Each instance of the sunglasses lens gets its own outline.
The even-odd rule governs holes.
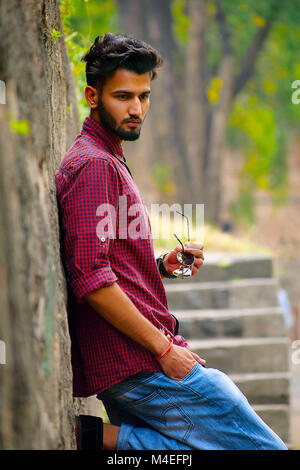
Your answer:
[[[195,259],[193,254],[189,253],[183,253],[182,256],[182,260],[183,258],[182,262],[184,265],[189,266],[193,264],[194,263],[194,259]]]
[[[179,262],[187,266],[189,266],[193,264],[195,259],[193,254],[184,252],[185,253],[180,252],[177,254],[177,258]]]

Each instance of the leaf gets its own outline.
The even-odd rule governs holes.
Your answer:
[[[218,77],[214,77],[212,80],[210,87],[207,90],[207,96],[210,102],[213,103],[218,103],[219,101],[220,95],[220,91],[222,87],[223,83],[221,79]]]
[[[31,132],[29,123],[27,120],[19,121],[15,120],[10,122],[10,128],[15,132],[21,135],[27,135]]]
[[[52,39],[56,40],[57,39],[61,37],[61,32],[57,30],[54,27],[52,30]]]
[[[252,18],[252,22],[259,27],[261,27],[265,25],[266,21],[265,19],[259,16],[256,16]]]

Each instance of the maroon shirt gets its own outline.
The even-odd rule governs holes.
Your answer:
[[[68,293],[68,317],[71,342],[71,356],[73,372],[73,395],[83,397],[99,393],[130,376],[141,371],[161,371],[160,367],[153,354],[115,328],[88,304],[83,295],[99,288],[117,282],[137,308],[152,324],[170,334],[176,344],[186,347],[187,343],[182,336],[175,335],[175,321],[168,309],[166,294],[157,266],[154,251],[149,217],[141,195],[128,169],[119,139],[116,134],[101,127],[100,123],[86,116],[81,131],[64,157],[55,175],[60,226],[62,260],[67,281]]]

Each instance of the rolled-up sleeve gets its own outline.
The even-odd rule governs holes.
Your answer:
[[[118,280],[110,265],[110,254],[116,234],[116,225],[119,196],[119,183],[117,169],[106,160],[101,158],[93,158],[86,163],[71,185],[64,200],[64,210],[65,248],[67,276],[78,302],[82,303],[86,294],[101,287],[107,286]]]

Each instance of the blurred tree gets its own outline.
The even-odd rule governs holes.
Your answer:
[[[300,17],[300,7],[297,0],[289,0],[283,4],[278,0],[263,1],[259,3],[255,0],[163,0],[114,0],[76,0],[72,3],[74,10],[69,22],[70,27],[66,42],[77,51],[73,56],[75,61],[96,35],[106,31],[123,31],[149,42],[164,56],[165,63],[157,81],[153,85],[154,92],[151,101],[151,112],[145,123],[141,144],[129,144],[127,148],[143,155],[143,161],[149,169],[162,197],[179,202],[205,202],[206,217],[215,222],[219,221],[221,190],[222,157],[227,143],[240,148],[245,156],[245,164],[241,177],[241,197],[231,206],[233,217],[252,221],[254,216],[253,195],[256,188],[271,192],[275,202],[284,201],[287,187],[286,145],[292,128],[300,117],[300,108],[291,103],[291,82],[300,77],[300,66],[297,60],[299,37],[297,27]],[[83,96],[84,79],[80,77],[81,95],[80,109],[86,111]]]
[[[203,201],[204,195],[204,164],[206,137],[208,128],[207,115],[207,101],[205,91],[206,87],[205,82],[204,68],[202,65],[205,61],[205,37],[207,25],[207,0],[190,0],[188,3],[188,9],[189,25],[187,37],[188,46],[186,49],[185,72],[185,135],[186,151],[190,168],[191,180],[191,185],[194,189],[195,196],[195,201]]]
[[[287,147],[295,129],[297,128],[300,116],[300,107],[292,103],[291,97],[292,93],[291,85],[294,79],[300,76],[299,57],[299,38],[298,26],[300,15],[300,10],[298,2],[288,0],[277,15],[269,34],[264,50],[256,60],[256,65],[244,89],[237,96],[238,86],[236,86],[234,101],[231,107],[228,124],[228,135],[230,144],[242,148],[245,159],[245,163],[241,173],[240,186],[240,198],[230,207],[235,218],[246,223],[255,221],[254,193],[256,188],[269,192],[272,196],[275,204],[284,203],[288,195],[287,158]],[[253,28],[264,24],[265,12],[260,10],[248,24],[248,28]],[[241,56],[241,49],[245,47],[243,37],[239,44],[235,44],[237,61]],[[235,27],[240,27],[236,22]]]
[[[254,0],[233,2],[228,0],[168,0],[163,2],[142,0],[118,0],[122,29],[147,40],[162,53],[166,63],[152,100],[152,114],[154,118],[154,126],[151,132],[156,144],[155,156],[169,165],[168,150],[172,152],[172,167],[175,171],[174,180],[176,192],[172,195],[178,202],[204,202],[206,217],[214,222],[219,222],[221,191],[222,156],[228,141],[226,133],[229,124],[230,141],[241,148],[246,158],[244,170],[241,176],[241,196],[232,207],[233,217],[254,220],[253,193],[256,187],[274,192],[274,200],[279,201],[286,187],[284,137],[280,130],[282,119],[279,112],[271,108],[267,103],[270,97],[281,93],[262,65],[274,55],[271,34],[280,35],[275,26],[282,29],[280,49],[285,51],[287,47],[285,41],[289,25],[295,29],[295,19],[300,17],[299,7],[294,0],[289,0],[281,12],[282,4],[277,0],[258,4]],[[257,122],[256,132],[240,138],[249,128],[247,121]],[[297,41],[289,34],[289,54],[297,51]],[[290,98],[285,94],[286,104],[281,100],[281,110],[290,105]],[[265,95],[260,102],[254,98],[261,96],[261,87]],[[257,129],[259,121],[264,130],[263,134]],[[280,69],[281,58],[277,56],[277,69]],[[280,78],[278,73],[275,82]]]
[[[228,130],[229,142],[242,149],[245,156],[245,162],[240,181],[240,196],[231,208],[233,216],[237,219],[251,222],[255,221],[254,192],[257,188],[272,192],[275,202],[283,201],[287,186],[286,145],[296,114],[299,119],[299,112],[291,104],[291,87],[292,77],[287,81],[288,76],[295,67],[299,40],[296,36],[296,22],[300,17],[300,10],[297,2],[290,0],[284,4],[277,1],[256,3],[251,0],[247,2],[239,1],[234,4],[229,0],[209,2],[210,24],[218,25],[219,35],[213,30],[208,37],[209,61],[208,65],[209,73],[213,78],[207,92],[213,116],[225,104],[218,92],[226,87],[230,94],[226,114],[226,118],[221,127],[223,144],[212,145],[213,139],[210,134],[211,140],[207,148],[206,157],[207,166],[205,178],[207,182],[207,201],[206,212],[212,220],[218,221],[220,193],[220,176],[213,173],[216,167],[222,168],[221,157],[224,149],[226,125]],[[231,88],[223,82],[218,66],[226,55],[225,44],[229,47],[232,64],[231,68],[232,80]],[[219,190],[209,192],[214,182]],[[216,40],[219,36],[221,43],[217,49]]]

